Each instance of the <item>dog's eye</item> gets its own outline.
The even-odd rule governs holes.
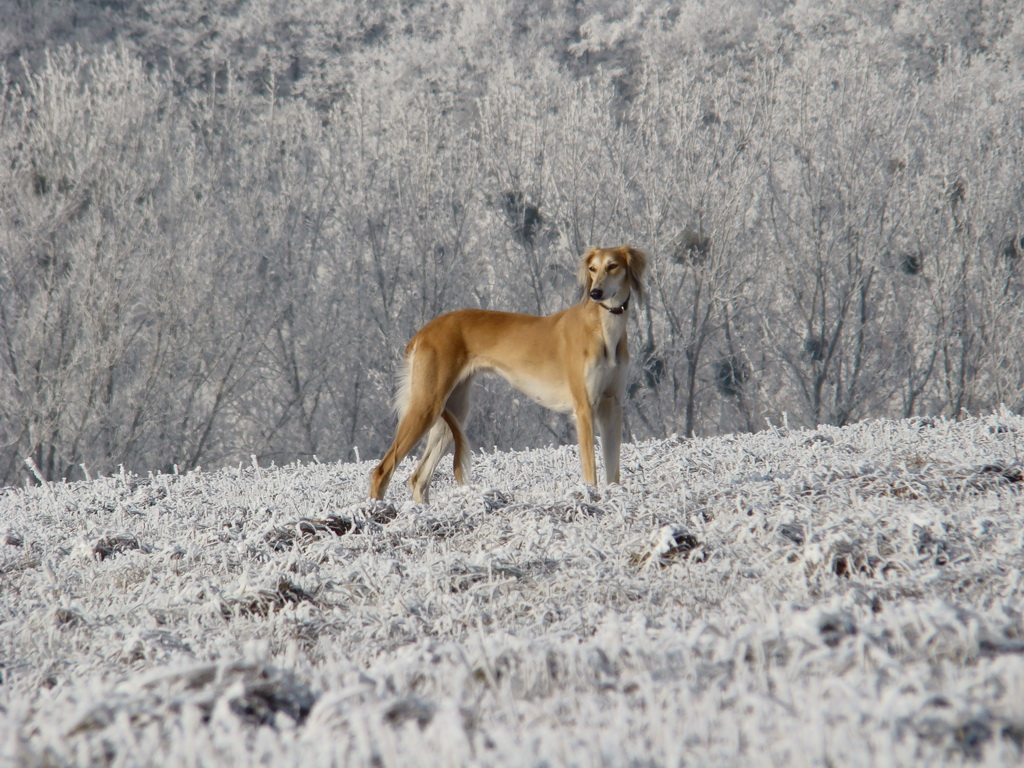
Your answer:
[[[608,273],[613,272],[618,268],[618,264],[612,263],[614,264],[609,265],[607,269]]]
[[[588,268],[588,270],[592,273],[596,272],[596,268],[592,265],[591,264]]]

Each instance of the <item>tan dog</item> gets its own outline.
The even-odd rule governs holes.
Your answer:
[[[580,277],[584,290],[583,301],[563,311],[547,316],[469,309],[444,314],[427,323],[412,339],[405,350],[405,367],[395,407],[401,417],[393,443],[371,475],[370,497],[383,499],[396,466],[430,430],[425,451],[409,482],[415,501],[426,504],[433,471],[455,438],[454,473],[460,485],[468,478],[469,450],[461,428],[469,409],[469,391],[475,374],[482,371],[493,371],[545,407],[575,414],[583,476],[586,483],[597,484],[593,439],[595,418],[601,433],[606,483],[618,483],[623,403],[629,357],[627,345],[628,310],[631,298],[642,299],[642,277],[646,267],[646,254],[626,245],[614,248],[592,249],[581,258]]]

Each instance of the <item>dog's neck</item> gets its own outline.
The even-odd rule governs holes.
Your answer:
[[[600,302],[593,302],[598,306],[592,311],[596,311],[600,324],[604,350],[604,359],[617,365],[627,363],[629,358],[626,340],[628,312],[631,297],[627,294],[625,301],[618,305],[608,306]]]

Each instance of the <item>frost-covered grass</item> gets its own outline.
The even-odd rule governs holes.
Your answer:
[[[581,484],[574,447],[476,455],[473,486],[458,488],[444,467],[428,507],[409,503],[402,483],[411,465],[401,466],[390,506],[364,501],[370,463],[253,468],[186,475],[122,476],[0,493],[0,764],[39,765],[578,765],[585,766],[1018,764],[1024,742],[1024,474],[1024,418],[1005,413],[960,422],[916,420],[691,440],[670,439],[623,446],[623,486],[596,491]]]

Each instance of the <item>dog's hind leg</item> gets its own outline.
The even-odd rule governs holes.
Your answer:
[[[437,411],[433,410],[410,409],[400,422],[395,439],[377,467],[371,472],[370,498],[382,500],[386,492],[395,469],[401,461],[415,446],[435,421],[439,423]]]
[[[429,486],[436,467],[454,439],[455,451],[453,466],[456,480],[460,485],[466,481],[469,472],[470,452],[461,428],[469,410],[469,395],[472,376],[456,385],[448,397],[440,418],[431,427],[427,440],[427,445],[420,462],[409,481],[414,499],[419,503],[427,503],[429,496]]]
[[[371,473],[370,496],[375,499],[383,499],[396,467],[439,419],[445,403],[447,394],[452,385],[438,368],[436,355],[429,350],[417,349],[408,364],[407,380],[401,400],[402,413],[394,440],[379,464]]]
[[[455,444],[453,468],[456,481],[460,484],[464,484],[468,481],[471,462],[471,451],[462,429],[468,417],[470,409],[470,394],[474,376],[471,375],[457,384],[448,398],[445,410],[442,415],[452,432]]]

